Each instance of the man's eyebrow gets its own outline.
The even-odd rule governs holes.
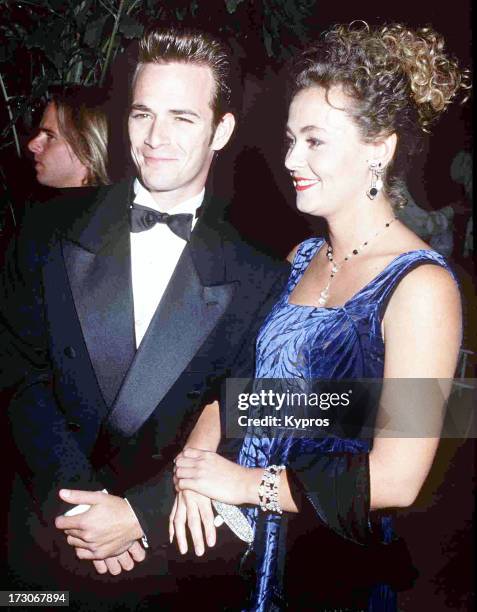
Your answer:
[[[190,115],[195,117],[201,120],[201,116],[196,112],[190,109],[170,109],[170,113],[174,115],[182,116],[183,115]]]
[[[169,113],[175,116],[182,116],[187,115],[195,117],[201,120],[201,116],[195,111],[191,109],[169,109]],[[130,111],[136,110],[146,112],[154,114],[153,110],[147,106],[139,103],[131,104]]]
[[[137,110],[152,113],[152,110],[148,107],[145,105],[137,103],[133,103],[130,107],[130,111]]]
[[[42,127],[41,126],[38,128],[38,132],[40,133],[44,133],[49,136],[54,136],[55,138],[58,134],[54,131],[48,128]]]

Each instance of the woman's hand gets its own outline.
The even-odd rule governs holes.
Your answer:
[[[187,553],[188,546],[185,527],[188,526],[192,539],[196,555],[201,557],[204,553],[205,549],[202,529],[204,530],[206,543],[210,547],[214,546],[216,541],[216,531],[214,523],[214,517],[210,499],[193,491],[181,491],[177,493],[174,504],[169,517],[169,528],[170,542],[172,542],[175,535],[181,555]]]
[[[226,503],[237,505],[248,503],[253,504],[258,504],[258,489],[263,473],[263,469],[257,468],[246,468],[224,458],[213,452],[190,448],[186,448],[176,457],[174,472],[174,484],[177,492],[188,490],[194,491],[209,498]]]

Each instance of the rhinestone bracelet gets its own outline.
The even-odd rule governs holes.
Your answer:
[[[280,474],[285,469],[285,465],[270,465],[265,470],[260,484],[258,490],[260,506],[261,510],[265,512],[273,512],[278,514],[282,514],[282,510],[279,503],[278,490],[279,490]]]

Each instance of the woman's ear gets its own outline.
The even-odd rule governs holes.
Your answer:
[[[370,143],[370,155],[369,159],[381,163],[381,167],[384,168],[391,162],[394,156],[397,144],[397,136],[395,132],[385,137],[379,137],[372,143]]]

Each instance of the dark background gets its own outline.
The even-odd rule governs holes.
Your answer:
[[[268,250],[283,256],[297,243],[317,231],[308,220],[294,211],[294,191],[283,167],[283,128],[286,118],[286,104],[284,94],[284,67],[290,47],[299,47],[302,39],[310,40],[329,25],[361,18],[369,23],[402,22],[412,26],[431,25],[444,36],[449,50],[466,66],[471,67],[471,1],[467,0],[444,3],[403,0],[398,2],[342,1],[314,2],[308,17],[296,33],[281,31],[283,49],[278,45],[272,57],[267,53],[263,30],[263,2],[243,2],[231,16],[221,0],[199,2],[196,14],[184,17],[179,24],[203,28],[221,36],[230,44],[238,61],[235,105],[239,120],[238,128],[232,142],[216,161],[212,178],[213,187],[228,203],[227,214],[242,233]],[[475,441],[443,440],[430,476],[414,508],[396,513],[397,529],[406,539],[420,576],[413,589],[400,595],[399,609],[408,612],[456,610],[468,611],[474,608],[474,567],[473,528],[475,457]],[[454,104],[445,113],[411,170],[408,184],[416,202],[425,209],[434,210],[462,199],[462,191],[450,178],[450,163],[459,149],[472,150],[472,117],[470,104],[464,107]],[[105,81],[112,124],[111,151],[112,174],[116,180],[131,174],[124,129],[131,48],[128,53],[118,53]],[[37,191],[28,153],[19,160],[11,148],[2,148],[0,157],[4,186],[4,205],[6,224],[11,224],[10,206],[20,209],[27,198],[48,196]],[[452,261],[460,280],[463,293],[465,325],[464,346],[475,351],[477,336],[476,329],[475,272],[471,258],[462,258],[461,248],[468,211],[455,216],[455,248]],[[41,115],[41,104],[31,107],[28,120],[20,116],[18,126],[21,145],[25,145]],[[6,81],[13,85],[23,68],[21,61],[2,66]],[[157,6],[175,4],[156,2]],[[273,1],[266,4],[273,9]],[[15,18],[22,19],[20,11]]]

